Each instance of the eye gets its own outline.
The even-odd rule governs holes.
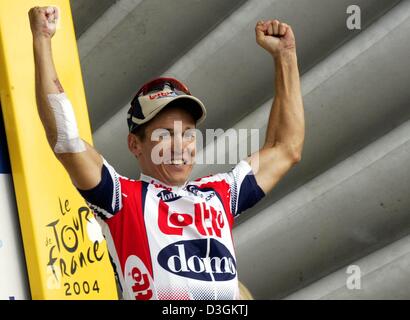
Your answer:
[[[169,140],[171,139],[173,135],[168,132],[169,133],[163,133],[159,135],[159,139],[160,141]]]
[[[155,130],[154,130],[151,137],[152,139],[152,141],[163,141],[167,139],[170,139],[171,135],[169,131],[164,129],[157,129]]]
[[[184,139],[188,141],[192,141],[195,140],[196,136],[196,134],[195,130],[189,130],[185,131],[184,135]]]

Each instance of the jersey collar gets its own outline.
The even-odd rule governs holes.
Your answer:
[[[188,182],[185,182],[183,185],[179,186],[171,186],[166,184],[159,180],[145,174],[141,173],[140,176],[140,180],[156,186],[167,190],[176,192],[182,189],[186,186]]]

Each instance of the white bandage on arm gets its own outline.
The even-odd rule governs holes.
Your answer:
[[[54,114],[57,132],[57,140],[54,149],[54,153],[78,153],[86,151],[86,147],[84,143],[80,138],[73,108],[71,103],[64,92],[59,94],[51,94],[47,95],[48,100]]]

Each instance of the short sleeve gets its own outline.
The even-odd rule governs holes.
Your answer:
[[[251,167],[247,161],[243,160],[236,165],[230,172],[226,173],[230,184],[231,202],[231,211],[235,218],[239,216],[243,212],[249,208],[253,206],[262,199],[266,195],[263,191],[259,186],[256,181],[254,174]]]
[[[82,196],[86,201],[91,210],[98,216],[104,220],[113,217],[117,212],[121,210],[122,206],[121,186],[118,174],[112,166],[104,159],[104,161],[101,173],[101,181],[97,186],[89,190],[83,190],[77,189]]]

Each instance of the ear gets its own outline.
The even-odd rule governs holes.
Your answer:
[[[139,138],[135,135],[131,133],[129,133],[128,136],[128,147],[131,153],[137,158],[142,154],[142,143]]]

